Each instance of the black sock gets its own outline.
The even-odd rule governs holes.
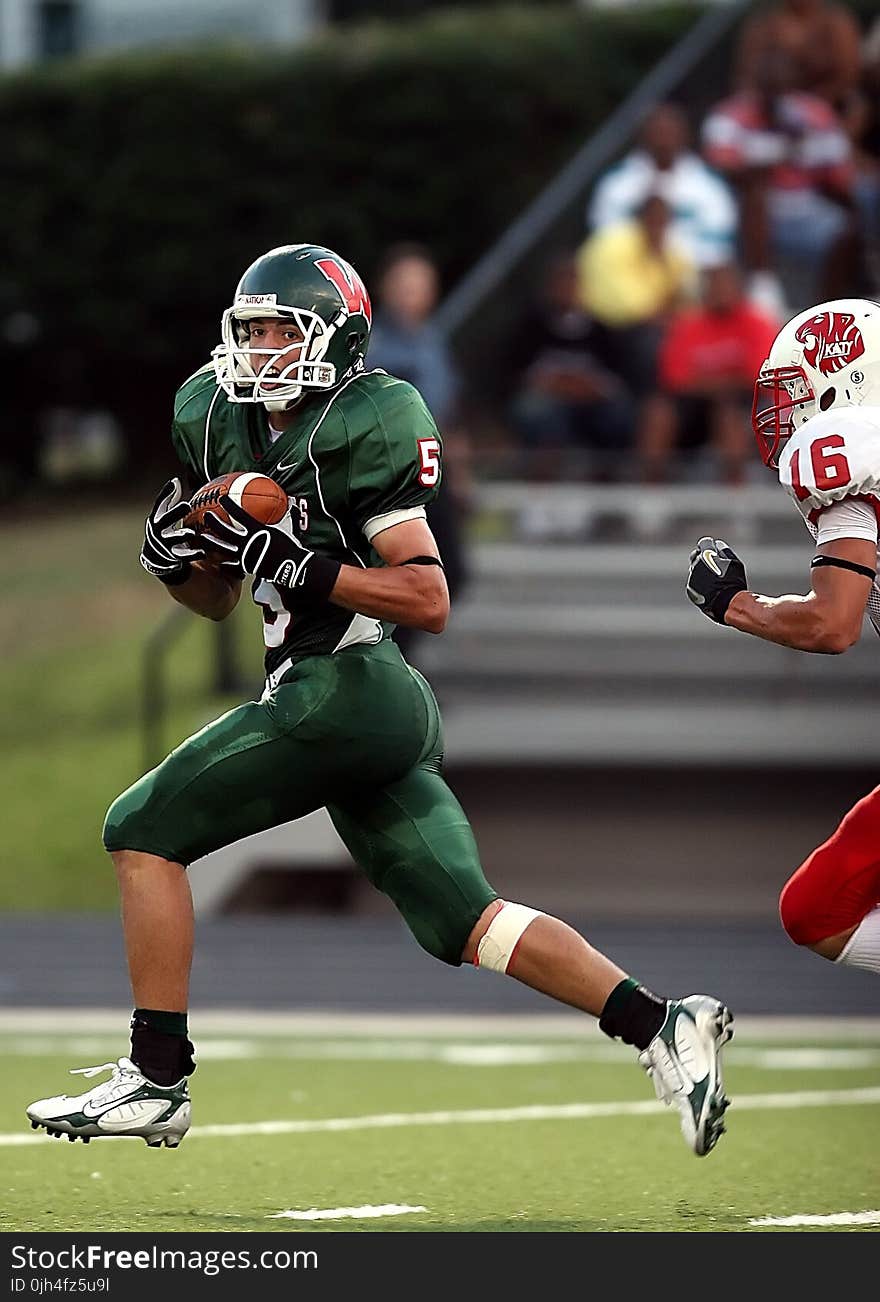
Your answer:
[[[187,1013],[166,1012],[159,1010],[135,1009],[131,1021],[131,1060],[150,1081],[163,1086],[173,1085],[195,1071],[194,1047],[187,1036]]]
[[[634,1045],[640,1050],[644,1050],[661,1028],[665,1020],[668,1002],[630,978],[625,978],[612,990],[602,1011],[599,1021],[600,1029],[611,1038],[620,1038],[625,1043]]]

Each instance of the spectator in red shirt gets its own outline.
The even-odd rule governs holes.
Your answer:
[[[666,480],[673,455],[677,450],[691,451],[710,443],[719,461],[724,482],[740,484],[753,446],[749,418],[754,381],[781,323],[744,297],[739,272],[731,263],[707,269],[703,274],[703,298],[700,305],[683,309],[672,318],[661,343],[658,372],[658,390],[645,405],[638,438],[638,457],[643,481],[654,483]]]
[[[851,142],[832,107],[820,97],[795,90],[796,67],[787,52],[767,50],[753,71],[754,86],[716,105],[703,124],[703,149],[708,162],[729,176],[740,197],[744,262],[756,283],[753,287],[756,298],[779,265],[787,266],[796,297],[807,302],[838,297],[852,291],[858,256],[857,225],[854,216],[854,166]]]

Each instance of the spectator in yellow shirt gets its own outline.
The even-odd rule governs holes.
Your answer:
[[[687,254],[669,236],[670,210],[662,198],[653,194],[644,201],[634,219],[599,230],[585,241],[577,256],[582,305],[607,331],[609,351],[618,372],[637,395],[644,395],[654,388],[657,351],[665,322],[670,312],[697,294],[697,269]]]

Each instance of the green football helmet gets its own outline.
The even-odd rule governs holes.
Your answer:
[[[212,357],[218,383],[232,403],[262,403],[269,410],[282,410],[301,397],[305,390],[331,390],[363,367],[372,319],[371,301],[359,276],[347,262],[327,248],[306,243],[277,247],[262,255],[246,270],[237,287],[233,304],[222,314],[221,343],[213,350]],[[304,339],[282,350],[250,347],[249,322],[256,318],[286,317],[294,320]]]

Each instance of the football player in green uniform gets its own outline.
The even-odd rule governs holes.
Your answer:
[[[72,1139],[121,1134],[142,1136],[150,1146],[177,1146],[190,1124],[189,1076],[195,1068],[187,1023],[188,984],[193,944],[193,906],[186,871],[188,863],[238,839],[325,807],[342,839],[371,882],[395,903],[421,947],[453,967],[466,962],[503,973],[598,1018],[604,1032],[634,1046],[661,1099],[679,1108],[684,1136],[697,1155],[709,1152],[723,1130],[722,1045],[732,1036],[732,1015],[710,995],[663,999],[641,986],[561,920],[499,897],[484,876],[468,819],[441,775],[442,729],[436,701],[426,681],[404,661],[390,633],[397,623],[439,634],[447,621],[448,597],[441,560],[424,514],[441,481],[441,438],[423,399],[411,385],[364,365],[372,316],[368,294],[354,269],[326,247],[295,245],[270,250],[247,269],[222,320],[222,337],[211,362],[188,379],[177,393],[171,438],[186,475],[163,487],[147,520],[140,562],[178,602],[212,621],[225,618],[236,605],[246,576],[263,617],[266,681],[262,697],[233,709],[189,738],[115,801],[106,816],[103,840],[116,865],[134,1004],[130,1056],[107,1065],[111,1078],[79,1096],[42,1099],[26,1109],[33,1125]],[[209,512],[200,530],[188,526],[188,491],[226,472],[265,472],[286,490],[291,509],[278,525],[262,525],[225,497],[226,519]]]

